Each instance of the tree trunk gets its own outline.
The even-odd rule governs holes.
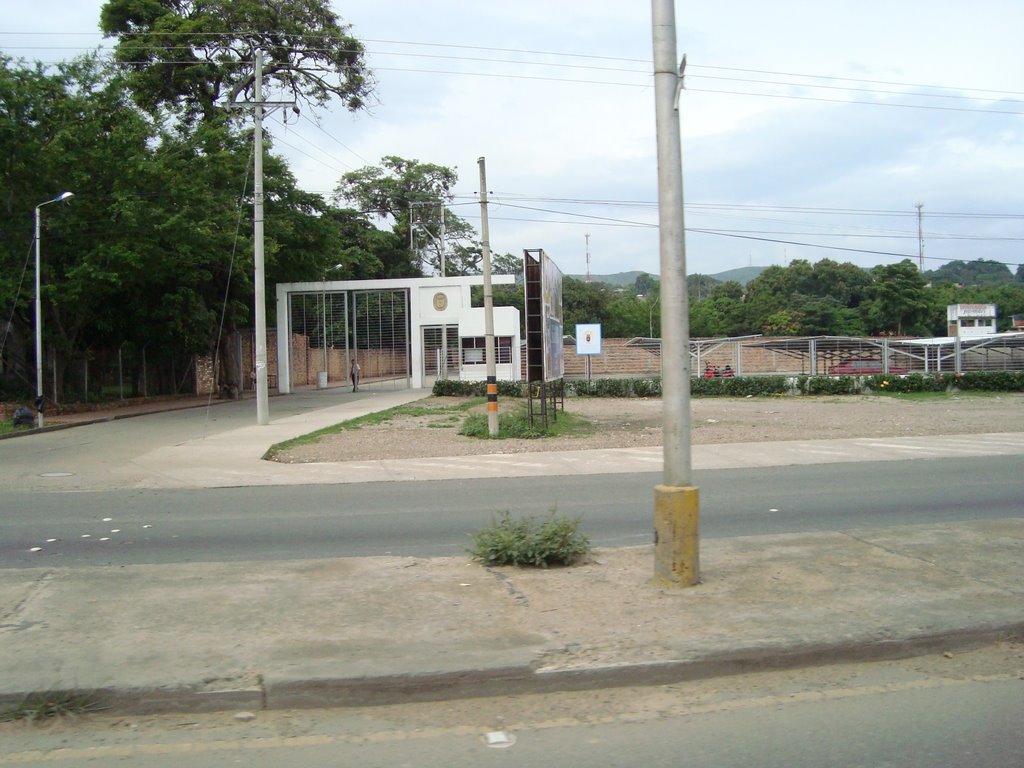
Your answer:
[[[241,398],[242,386],[239,369],[238,344],[238,333],[234,330],[222,334],[218,356],[218,394],[221,399],[237,400]]]

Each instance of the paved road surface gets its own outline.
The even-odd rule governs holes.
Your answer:
[[[242,488],[4,493],[5,514],[0,520],[0,567],[75,567],[88,565],[295,559],[392,554],[426,557],[464,554],[470,533],[487,524],[498,510],[542,516],[557,508],[559,513],[582,516],[584,530],[597,546],[630,546],[651,541],[653,487],[661,477],[656,473]],[[742,470],[712,470],[696,473],[702,499],[702,536],[712,538],[1016,517],[1022,513],[1018,456],[900,462],[810,465]]]
[[[958,656],[774,672],[642,689],[635,688],[370,708],[257,712],[251,722],[235,719],[233,713],[117,718],[100,715],[54,727],[0,730],[6,748],[0,764],[78,768],[126,763],[153,768],[178,768],[185,759],[192,768],[239,765],[255,768],[315,768],[344,765],[437,768],[456,766],[564,766],[571,768],[638,766],[741,768],[853,768],[889,766],[904,768],[1003,768],[1019,765],[1024,746],[1024,684],[1018,679],[1020,656],[998,646]]]

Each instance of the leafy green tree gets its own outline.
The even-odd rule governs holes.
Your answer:
[[[384,156],[379,166],[371,166],[344,174],[335,189],[333,198],[338,202],[346,202],[366,213],[391,223],[394,234],[417,249],[424,249],[430,254],[425,262],[435,270],[440,271],[441,210],[454,199],[453,190],[458,178],[455,169],[394,156]],[[474,230],[466,221],[446,209],[444,215],[444,241],[450,257],[445,272],[452,275],[479,273],[480,246],[472,241]],[[405,276],[418,276],[419,269]]]
[[[763,333],[770,336],[796,336],[801,334],[803,318],[800,314],[787,309],[782,309],[768,316],[765,320],[763,328]]]
[[[826,258],[814,263],[809,295],[833,299],[846,308],[855,309],[867,298],[873,280],[869,271],[851,263],[839,263]]]
[[[746,306],[748,325],[758,333],[764,328],[770,316],[788,308],[789,298],[795,290],[789,275],[787,268],[774,265],[764,270],[760,275],[748,284]]]
[[[928,308],[924,279],[912,261],[905,259],[899,263],[879,266],[872,270],[874,281],[872,292],[874,298],[872,311],[868,321],[875,325],[870,329],[876,333],[890,332],[900,336],[910,333],[927,332],[926,324]]]
[[[374,85],[365,64],[363,45],[350,34],[350,27],[339,19],[326,0],[269,3],[255,0],[108,0],[101,9],[100,27],[107,36],[116,36],[115,59],[131,73],[131,89],[138,103],[151,114],[168,108],[188,122],[212,120],[224,101],[254,99],[254,63],[257,50],[265,55],[264,76],[267,87],[291,100],[320,107],[337,98],[350,110],[362,109]]]
[[[640,336],[645,337],[649,336],[660,337],[660,328],[654,326],[654,320],[652,310],[653,304],[632,294],[622,293],[612,299],[608,306],[607,319],[602,322],[602,335],[611,338],[630,338]]]
[[[123,327],[124,289],[139,265],[138,250],[124,244],[140,206],[136,190],[152,158],[153,127],[127,103],[125,92],[96,57],[84,57],[49,70],[16,66],[6,59],[0,78],[0,90],[14,89],[16,96],[9,101],[5,99],[0,134],[11,159],[4,168],[4,186],[8,191],[4,231],[24,233],[17,241],[17,252],[31,243],[32,207],[64,190],[75,192],[73,203],[60,212],[47,208],[42,235],[45,245],[40,266],[44,320],[44,347],[56,351],[56,377],[60,399],[65,369],[70,358],[107,343]],[[16,310],[24,327],[29,325],[27,301],[32,295],[23,289]],[[23,262],[19,255],[4,251],[4,266]],[[32,159],[32,168],[14,157]],[[4,304],[14,299],[8,293]]]
[[[659,286],[659,282],[658,278],[642,271],[636,278],[634,284],[634,291],[635,295],[642,296],[657,292]]]
[[[824,335],[857,336],[865,334],[864,323],[857,310],[846,307],[838,300],[830,296],[820,297],[798,296],[793,297],[794,315],[797,320],[797,334],[805,336]]]
[[[690,305],[690,325],[691,335],[695,337],[720,337],[746,334],[746,307],[742,302],[727,296],[721,296]]]
[[[563,326],[571,331],[578,323],[598,323],[607,324],[611,319],[610,307],[617,294],[605,283],[581,281],[564,275],[562,286],[563,312]]]
[[[714,288],[719,285],[719,281],[708,275],[697,273],[687,276],[687,287],[688,299],[691,304],[699,302],[709,297]]]
[[[492,274],[511,275],[516,275],[521,281],[524,268],[522,255],[517,256],[511,253],[499,254],[491,253],[491,266]]]
[[[735,301],[743,301],[745,293],[743,286],[738,281],[725,281],[727,282],[717,284],[712,287],[709,298],[713,299],[722,298],[729,298]]]
[[[262,55],[265,87],[275,96],[318,108],[337,98],[350,110],[362,109],[373,87],[364,59],[364,49],[324,0],[272,4],[251,0],[107,0],[101,11],[100,27],[107,35],[116,37],[115,58],[126,72],[133,99],[157,121],[167,116],[177,132],[177,143],[189,146],[184,155],[207,158],[215,168],[197,177],[217,184],[216,191],[198,198],[221,197],[211,216],[224,215],[223,194],[236,195],[245,166],[233,166],[222,153],[229,150],[245,159],[250,153],[237,143],[238,131],[231,126],[249,122],[247,114],[223,109],[226,105],[267,96],[255,93],[256,55]],[[318,223],[306,220],[324,212],[311,197],[300,195],[291,184],[288,201],[276,213],[270,209],[283,201],[268,194],[267,220],[291,231],[275,233],[267,227],[267,276],[282,275],[293,267],[303,272],[327,269],[315,251],[332,245],[335,234],[328,219]],[[215,260],[206,289],[221,294],[227,333],[219,334],[222,388],[235,394],[240,390],[239,371],[232,358],[235,348],[234,325],[247,315],[250,297],[239,281],[231,279],[235,266],[247,268],[244,258],[236,265],[230,255],[236,251],[216,247],[216,234],[225,231],[222,221],[219,229],[197,228],[186,243],[201,239]],[[293,250],[279,247],[286,238],[294,246],[295,262],[280,272],[275,267],[292,258]],[[230,175],[211,179],[211,171],[230,169]],[[194,210],[189,212],[200,220],[204,217]]]

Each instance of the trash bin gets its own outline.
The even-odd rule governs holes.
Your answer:
[[[326,371],[319,371],[317,374],[317,389],[323,389],[327,388],[328,379],[328,375]]]

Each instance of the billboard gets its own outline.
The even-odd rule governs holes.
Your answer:
[[[527,376],[528,382],[560,380],[564,374],[562,296],[562,273],[542,249],[524,250],[524,285],[526,314]]]

